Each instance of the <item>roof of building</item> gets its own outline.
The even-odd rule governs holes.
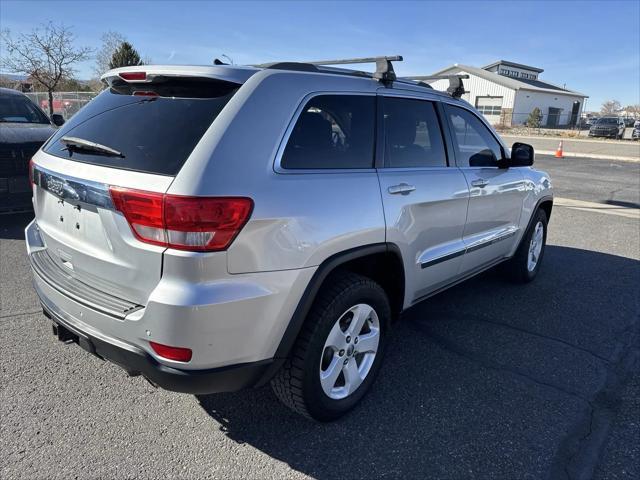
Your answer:
[[[500,65],[510,66],[511,67],[518,68],[535,72],[541,73],[545,70],[539,68],[530,66],[509,61],[505,60],[499,60],[492,63],[482,68],[487,70],[490,68]]]
[[[455,64],[432,74],[437,75],[444,74],[452,70],[461,70],[468,73],[493,82],[511,89],[517,90],[521,89],[549,93],[572,95],[587,98],[589,96],[584,94],[564,88],[554,84],[538,80],[524,79],[518,79],[497,74],[497,73],[488,71],[484,69],[461,64]]]

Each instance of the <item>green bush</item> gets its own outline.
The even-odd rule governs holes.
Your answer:
[[[535,107],[533,110],[529,115],[526,124],[529,127],[535,128],[539,128],[541,125],[542,118],[542,114],[539,108]]]

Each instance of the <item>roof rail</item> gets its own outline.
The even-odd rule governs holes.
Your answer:
[[[395,56],[385,56],[342,59],[335,59],[314,61],[302,62],[278,62],[254,65],[257,67],[262,68],[296,69],[294,70],[312,71],[308,66],[320,66],[343,65],[366,63],[376,63],[376,70],[372,75],[373,78],[385,83],[395,81],[397,78],[391,61],[402,61],[403,57],[399,55]],[[294,68],[285,68],[287,67],[296,67]],[[302,67],[305,64],[306,68]]]
[[[468,79],[469,75],[465,74],[461,74],[457,75],[456,74],[452,75],[441,75],[419,76],[406,77],[407,79],[419,81],[421,83],[431,80],[449,79],[449,86],[447,89],[448,94],[455,98],[460,98],[465,93],[464,86],[462,80],[464,79]]]

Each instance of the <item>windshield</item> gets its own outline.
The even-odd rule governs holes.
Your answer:
[[[43,148],[47,153],[70,160],[110,167],[166,175],[176,175],[199,141],[215,119],[238,89],[238,84],[218,80],[181,78],[168,80],[158,83],[130,84],[122,83],[105,90],[70,119]],[[106,155],[107,151],[118,153]]]
[[[10,95],[0,95],[0,122],[35,123],[46,124],[50,124],[49,120],[43,112],[31,102],[28,98],[21,95],[8,94]]]
[[[603,124],[617,124],[618,122],[617,118],[601,118],[597,123],[602,125]]]

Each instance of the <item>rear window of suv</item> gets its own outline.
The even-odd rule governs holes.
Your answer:
[[[60,157],[91,164],[164,175],[176,175],[205,132],[239,88],[238,84],[218,80],[182,78],[155,83],[120,84],[107,89],[73,116],[52,138],[44,148],[47,153]],[[63,137],[91,142],[118,151],[123,155],[110,155],[104,152],[81,148],[69,148]]]
[[[281,160],[281,167],[287,169],[360,169],[373,167],[375,124],[375,97],[363,95],[320,95],[311,99],[304,107],[292,131]]]

